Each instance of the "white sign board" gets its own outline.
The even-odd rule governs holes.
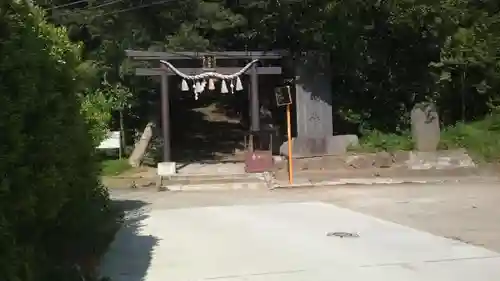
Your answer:
[[[107,134],[107,136],[100,144],[97,148],[98,149],[119,149],[120,147],[120,131],[112,131]]]

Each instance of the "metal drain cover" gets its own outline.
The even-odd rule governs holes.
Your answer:
[[[359,236],[360,235],[356,233],[342,232],[329,232],[325,235],[330,237],[332,237],[331,236],[343,238],[358,238]]]

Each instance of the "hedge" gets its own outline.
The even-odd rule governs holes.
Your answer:
[[[78,66],[81,62],[79,46],[70,43],[64,29],[57,28],[45,22],[41,11],[21,4],[2,2],[0,9],[0,280],[17,281],[67,281],[80,280],[76,269],[80,266],[85,269],[88,264],[102,255],[117,229],[117,219],[111,208],[108,193],[99,183],[99,167],[94,156],[94,150],[88,125],[81,113],[81,106],[78,96]]]

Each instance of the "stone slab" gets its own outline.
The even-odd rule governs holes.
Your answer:
[[[483,248],[444,238],[324,203],[314,202],[212,207],[160,210],[145,210],[128,215],[129,224],[120,231],[104,261],[102,272],[117,281],[161,281],[165,280],[186,281],[217,280],[249,281],[312,281],[364,281],[368,280],[401,281],[479,281],[500,280],[500,254]],[[350,232],[359,234],[359,238],[343,238],[327,236],[328,232]]]
[[[244,163],[191,163],[187,164],[179,164],[177,169],[179,175],[230,175],[245,174],[245,167]]]
[[[206,184],[170,184],[166,185],[166,190],[171,191],[211,191],[234,190],[250,190],[269,189],[268,184],[264,181],[256,181],[254,182],[249,181],[245,182],[234,182],[228,183]]]

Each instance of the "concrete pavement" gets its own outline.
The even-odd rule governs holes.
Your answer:
[[[344,280],[454,280],[500,280],[500,255],[491,250],[498,250],[499,225],[500,212],[497,207],[500,193],[494,184],[463,185],[434,185],[376,186],[352,188],[324,188],[271,191],[258,191],[158,193],[151,190],[115,193],[113,197],[129,208],[127,224],[118,235],[103,263],[103,274],[111,276],[114,281],[207,280],[305,280],[325,281]],[[359,233],[359,238],[342,238],[325,235],[337,231]],[[490,250],[465,243],[459,240],[487,246]]]

